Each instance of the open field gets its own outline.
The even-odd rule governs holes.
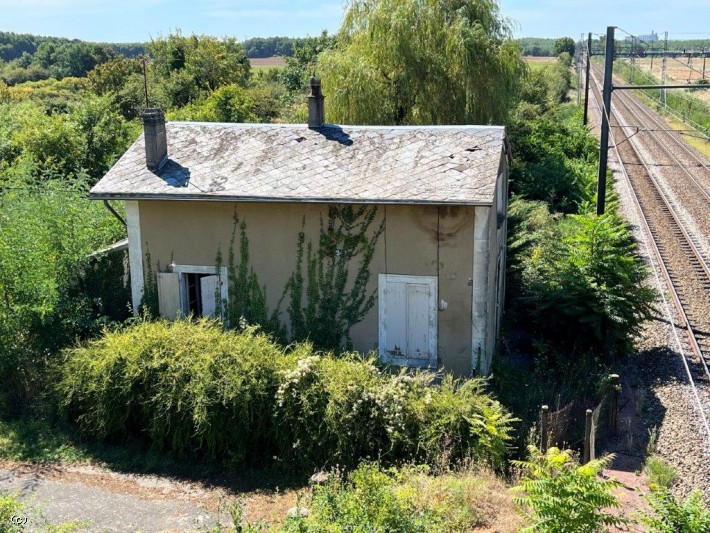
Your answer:
[[[250,64],[252,68],[258,70],[272,68],[283,68],[286,64],[285,58],[281,56],[273,56],[275,57],[263,58],[249,58]]]
[[[524,60],[528,63],[553,63],[558,59],[555,57],[548,57],[528,56],[524,56]]]
[[[703,69],[703,58],[669,58],[667,60],[667,83],[694,83],[703,78],[703,70],[705,73],[705,79],[710,78],[710,59],[706,60],[705,69]],[[659,79],[662,77],[662,59],[658,57],[654,58],[638,58],[634,61],[638,68],[653,75]],[[710,89],[693,91],[695,97],[710,103]]]

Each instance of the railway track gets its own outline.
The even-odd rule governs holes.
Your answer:
[[[615,93],[609,118],[612,129],[611,139],[641,217],[643,229],[650,238],[651,251],[657,257],[660,270],[686,334],[688,347],[702,365],[705,379],[710,379],[710,268],[708,259],[706,234],[691,220],[699,220],[701,225],[710,222],[710,168],[687,147],[679,148],[681,142],[671,134],[665,139],[658,131],[668,129],[632,98],[619,92]],[[590,87],[599,109],[602,109],[598,68],[594,67]],[[648,142],[653,143],[654,163],[648,163]],[[666,181],[660,170],[672,169],[673,178]],[[623,141],[616,142],[614,131],[621,131],[625,137]],[[636,138],[642,131],[644,136],[644,145]],[[687,203],[683,198],[695,198]],[[674,191],[670,189],[669,182],[673,183]],[[683,195],[677,195],[678,189],[683,191]],[[631,125],[629,118],[638,123]]]

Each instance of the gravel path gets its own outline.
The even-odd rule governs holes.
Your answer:
[[[19,494],[20,499],[31,509],[27,517],[27,529],[31,531],[48,523],[57,524],[72,522],[81,523],[79,531],[126,532],[199,531],[214,525],[216,513],[207,507],[213,500],[209,491],[200,490],[193,486],[152,476],[134,476],[116,473],[95,467],[83,466],[47,468],[32,466],[5,464],[0,470],[0,490]]]

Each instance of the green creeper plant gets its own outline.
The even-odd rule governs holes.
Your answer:
[[[362,320],[375,303],[375,294],[367,289],[371,275],[370,266],[379,237],[384,230],[384,219],[372,233],[370,229],[376,215],[376,207],[329,206],[327,222],[321,216],[319,246],[315,251],[311,242],[305,245],[305,235],[303,227],[298,235],[296,268],[286,288],[290,295],[290,305],[288,311],[291,321],[293,339],[297,341],[309,339],[318,347],[331,350],[351,349],[350,327]],[[355,259],[359,261],[354,277],[350,278],[351,266]],[[306,271],[305,279],[303,273],[304,258]]]
[[[524,533],[595,533],[609,526],[620,526],[627,523],[626,519],[608,510],[621,508],[612,490],[620,485],[617,481],[601,479],[598,474],[613,461],[613,456],[609,455],[580,466],[570,450],[562,450],[552,447],[545,454],[534,446],[528,446],[530,457],[528,461],[514,461],[524,472],[520,484],[511,490],[520,494],[516,499],[516,503],[521,506],[523,512],[532,524],[520,531]]]
[[[270,313],[266,301],[266,287],[260,285],[257,274],[249,265],[249,242],[246,232],[246,220],[240,220],[236,211],[233,216],[233,229],[228,252],[227,275],[229,284],[228,299],[224,304],[224,315],[230,327],[239,327],[244,323],[258,326],[278,340],[286,340],[286,330],[279,317],[279,305]],[[218,250],[216,261],[217,271],[220,271],[222,264],[221,250]],[[235,244],[238,232],[239,236],[239,262],[237,263]]]

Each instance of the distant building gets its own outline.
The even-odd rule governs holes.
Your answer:
[[[630,41],[637,40],[648,43],[649,42],[657,42],[659,39],[658,34],[653,31],[649,34],[634,36],[626,36],[624,41]]]

